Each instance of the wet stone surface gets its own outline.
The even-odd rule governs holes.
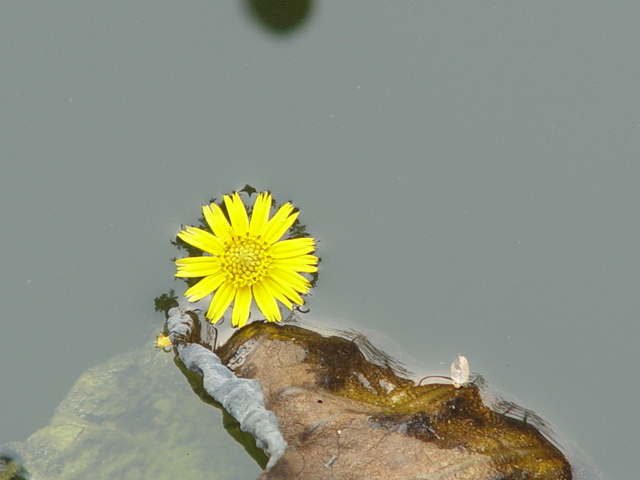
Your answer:
[[[395,479],[416,478],[445,480],[450,479],[537,479],[554,480],[571,478],[571,467],[560,451],[530,424],[493,411],[483,404],[479,388],[472,384],[457,389],[452,384],[432,384],[421,386],[399,375],[382,361],[369,362],[353,341],[335,336],[325,337],[315,332],[291,325],[254,323],[238,332],[217,352],[223,361],[233,366],[236,374],[258,380],[262,386],[267,407],[276,412],[282,433],[289,445],[288,452],[271,471],[263,474],[260,479],[365,479],[376,478]]]

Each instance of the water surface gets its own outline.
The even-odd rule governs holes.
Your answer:
[[[23,440],[45,424],[83,370],[152,339],[163,318],[153,312],[152,298],[174,286],[171,239],[182,224],[194,223],[202,203],[250,183],[298,206],[311,234],[321,239],[322,273],[310,305],[315,315],[384,332],[431,373],[442,373],[460,353],[500,391],[508,392],[574,439],[610,478],[631,478],[640,468],[636,406],[640,391],[629,375],[640,367],[638,307],[638,104],[637,28],[640,6],[492,2],[479,4],[314,2],[306,20],[291,30],[273,29],[250,16],[242,1],[184,4],[118,1],[101,4],[3,3],[0,9],[3,108],[0,149],[2,159],[3,250],[0,260],[3,301],[3,347],[0,353],[0,443]]]

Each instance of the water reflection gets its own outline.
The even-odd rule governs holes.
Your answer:
[[[589,457],[576,443],[564,435],[552,425],[535,412],[520,405],[518,401],[512,398],[507,394],[494,389],[482,376],[477,375],[477,381],[481,386],[482,400],[494,410],[517,420],[525,421],[535,427],[565,455],[571,465],[574,480],[606,480],[606,478]]]
[[[274,0],[245,0],[244,5],[246,10],[251,16],[255,20],[265,27],[270,32],[278,35],[289,34],[300,27],[307,22],[313,9],[313,0],[292,0],[288,1]]]

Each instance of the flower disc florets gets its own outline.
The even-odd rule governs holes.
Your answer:
[[[268,270],[271,263],[271,259],[268,253],[268,244],[253,238],[246,237],[237,239],[229,242],[225,242],[224,248],[225,252],[221,257],[221,267],[226,271],[228,280],[237,288],[251,286],[260,281],[268,274]]]

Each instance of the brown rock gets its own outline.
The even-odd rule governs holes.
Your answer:
[[[335,336],[327,337],[297,326],[254,323],[238,331],[217,353],[224,363],[239,376],[253,378],[261,383],[267,408],[274,411],[279,421],[281,431],[289,446],[286,454],[271,470],[261,475],[258,480],[287,479],[313,480],[332,479],[355,480],[363,479],[513,480],[520,479],[571,480],[571,467],[560,451],[529,423],[493,411],[483,404],[478,387],[474,384],[460,388],[445,384],[415,385],[413,381],[401,377],[382,359],[367,360],[354,341]]]

